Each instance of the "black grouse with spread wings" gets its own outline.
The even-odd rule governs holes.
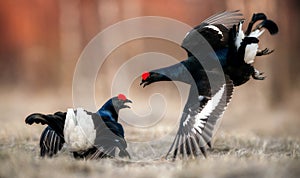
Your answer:
[[[181,157],[192,156],[196,157],[202,154],[206,157],[206,145],[211,146],[211,141],[216,123],[223,113],[227,106],[232,96],[234,86],[240,85],[248,81],[251,76],[255,79],[262,80],[264,78],[261,73],[252,66],[255,56],[259,56],[269,54],[273,52],[268,49],[258,50],[258,38],[263,32],[265,27],[272,34],[277,33],[278,29],[277,25],[263,14],[262,13],[254,14],[246,32],[242,32],[242,25],[243,21],[242,14],[237,11],[220,13],[213,16],[204,21],[189,32],[187,34],[182,43],[182,47],[187,51],[188,55],[187,59],[177,64],[167,67],[143,73],[141,84],[144,87],[155,82],[162,81],[180,81],[191,85],[189,95],[181,117],[179,128],[172,145],[167,155],[172,154],[174,159],[179,156]],[[253,24],[259,21],[263,21],[255,28],[252,32]]]

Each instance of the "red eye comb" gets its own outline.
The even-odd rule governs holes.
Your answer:
[[[127,99],[125,95],[121,94],[119,94],[118,97],[119,100],[121,100],[125,101]]]
[[[150,75],[150,73],[148,72],[144,72],[142,75],[142,80],[146,80]]]

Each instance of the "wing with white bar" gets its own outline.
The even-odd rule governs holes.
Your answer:
[[[206,157],[206,145],[211,146],[211,141],[213,134],[215,126],[218,120],[222,115],[231,99],[233,91],[233,84],[231,80],[227,80],[211,98],[204,97],[200,96],[198,97],[200,104],[198,102],[197,106],[192,106],[188,108],[188,110],[183,112],[179,128],[172,145],[166,157],[172,154],[174,159],[179,156],[184,158],[190,156],[196,157],[202,154]]]

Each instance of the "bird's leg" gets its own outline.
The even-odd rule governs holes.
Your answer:
[[[264,73],[259,71],[258,70],[254,68],[254,73],[252,75],[253,79],[258,80],[263,80],[267,77],[263,76]]]
[[[255,55],[258,56],[268,55],[274,52],[274,50],[270,50],[267,48],[263,49],[265,50],[258,50],[257,54]]]
[[[250,22],[245,33],[246,37],[247,36],[251,33],[254,23],[255,23],[260,20],[266,20],[267,18],[265,14],[261,13],[254,13]]]

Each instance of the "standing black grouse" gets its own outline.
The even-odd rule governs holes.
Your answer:
[[[233,88],[246,82],[252,77],[258,80],[264,80],[262,73],[257,70],[251,65],[254,61],[255,57],[269,54],[274,51],[268,49],[258,50],[258,38],[264,31],[263,27],[268,30],[272,35],[278,33],[278,28],[276,24],[270,20],[262,13],[254,14],[245,33],[242,30],[242,25],[244,21],[242,14],[236,11],[225,12],[214,15],[204,21],[189,32],[187,34],[182,43],[182,47],[188,52],[188,59],[171,66],[142,73],[142,80],[140,85],[146,86],[152,83],[160,81],[180,81],[191,85],[188,99],[183,111],[178,132],[169,151],[166,156],[166,159],[173,152],[173,160],[179,155],[182,157],[193,156],[197,157],[202,153],[206,158],[206,145],[211,146],[211,140],[216,123],[223,113],[231,99]],[[262,21],[255,27],[252,31],[253,25],[258,21]]]
[[[124,131],[122,125],[118,123],[118,115],[120,110],[124,108],[131,108],[125,103],[132,103],[124,94],[119,94],[119,95],[108,100],[95,114],[84,110],[81,108],[77,108],[77,110],[72,109],[68,109],[67,112],[58,112],[46,115],[37,113],[29,115],[24,121],[28,124],[39,123],[48,125],[43,132],[40,139],[40,146],[41,150],[40,154],[42,157],[47,156],[52,156],[58,152],[63,146],[65,142],[69,151],[72,151],[75,158],[94,159],[110,157],[116,157],[116,148],[119,148],[119,157],[126,157],[130,158],[130,154],[126,151],[127,145],[124,136]]]

